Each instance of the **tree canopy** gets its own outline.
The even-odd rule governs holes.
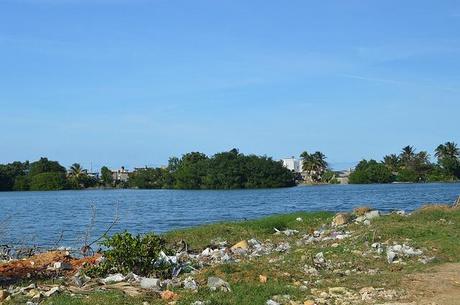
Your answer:
[[[438,146],[435,150],[436,163],[431,162],[429,153],[425,151],[418,152],[414,147],[409,145],[402,148],[399,154],[385,155],[382,162],[362,160],[358,165],[350,176],[349,183],[385,183],[397,181],[400,182],[423,182],[446,181],[452,181],[460,179],[460,151],[456,143],[452,142],[447,142]],[[382,167],[383,165],[387,170],[386,172]]]

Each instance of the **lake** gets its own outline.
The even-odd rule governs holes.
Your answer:
[[[350,185],[301,186],[292,188],[276,189],[217,191],[157,190],[97,190],[42,192],[0,192],[0,242],[18,245],[36,245],[51,247],[63,236],[59,245],[77,247],[82,245],[81,241],[91,221],[92,205],[96,208],[96,219],[90,239],[98,237],[113,222],[117,209],[120,219],[112,232],[126,230],[136,233],[142,233],[150,231],[160,232],[220,221],[251,219],[277,213],[285,213],[297,211],[315,211],[319,210],[336,211],[349,210],[358,206],[368,205],[380,210],[388,211],[402,209],[408,211],[415,209],[426,203],[452,203],[460,194],[460,183],[437,183],[431,184]]]

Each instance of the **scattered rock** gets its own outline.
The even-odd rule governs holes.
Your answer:
[[[63,262],[56,262],[53,264],[53,268],[56,270],[72,270],[73,268],[71,264]]]
[[[101,282],[105,284],[111,283],[115,283],[124,281],[125,279],[125,278],[121,273],[117,273],[117,274],[110,275],[103,279],[101,279]]]
[[[350,219],[350,217],[348,214],[344,213],[339,213],[334,217],[332,221],[332,225],[333,227],[340,226],[344,225],[348,223]]]
[[[304,220],[300,217],[299,217],[295,219],[297,220],[295,221],[301,222]]]
[[[361,206],[363,207],[358,207],[353,210],[354,214],[358,216],[364,216],[366,213],[371,211],[372,210],[371,208],[366,206]]]
[[[281,304],[275,301],[270,299],[270,301],[269,299],[266,303],[266,305],[279,305]]]
[[[54,287],[49,290],[50,291],[44,292],[44,296],[46,297],[50,297],[60,292],[60,288],[58,287]]]
[[[326,260],[323,253],[324,252],[320,252],[316,254],[313,260],[314,265],[319,268],[324,268],[326,265]]]
[[[249,247],[249,245],[247,241],[245,240],[243,240],[239,242],[231,247],[231,250],[240,249],[242,249],[247,250]]]
[[[288,251],[291,247],[289,243],[287,242],[283,242],[281,243],[276,247],[275,251],[280,252],[284,252]]]
[[[184,289],[193,290],[197,290],[198,288],[198,286],[194,279],[192,277],[188,277],[184,280],[183,285]]]
[[[268,280],[267,276],[263,275],[259,275],[259,282],[262,283],[266,283]]]
[[[169,290],[164,290],[166,291],[161,292],[161,298],[164,300],[173,300],[177,299],[178,295],[175,293]]]
[[[380,217],[380,212],[377,210],[371,210],[373,211],[366,212],[364,215],[364,217],[368,220],[374,219],[375,218]]]
[[[4,301],[9,295],[10,295],[8,291],[1,289],[0,290],[0,302]]]
[[[214,291],[219,290],[226,292],[230,292],[231,290],[229,283],[217,277],[209,277],[207,282],[207,286],[212,290]]]
[[[155,289],[155,290],[160,288],[161,280],[156,278],[150,278],[142,277],[140,280],[140,284],[141,288],[146,289]]]
[[[388,251],[387,252],[387,262],[389,263],[393,263],[397,256],[398,255],[394,252],[390,250]]]

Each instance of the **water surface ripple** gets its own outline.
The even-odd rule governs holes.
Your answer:
[[[412,210],[426,203],[444,203],[453,202],[460,193],[460,184],[437,184],[350,185],[302,186],[292,188],[252,190],[212,191],[158,190],[98,190],[42,192],[0,192],[0,221],[7,219],[6,223],[0,228],[0,243],[8,243],[47,246],[53,246],[63,232],[62,245],[75,247],[81,245],[81,240],[91,219],[91,204],[95,205],[97,210],[96,222],[92,234],[92,238],[99,236],[112,221],[117,207],[121,219],[113,231],[127,230],[136,234],[151,231],[160,232],[219,221],[250,219],[272,214],[299,211],[314,211],[321,210],[334,211],[349,210],[357,206],[367,205],[386,211],[399,209]]]

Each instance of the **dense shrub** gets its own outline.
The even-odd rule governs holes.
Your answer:
[[[166,254],[172,254],[168,248],[165,240],[161,237],[152,233],[141,235],[133,235],[127,232],[122,233],[118,233],[110,237],[106,237],[100,244],[108,249],[104,253],[105,260],[98,266],[91,270],[90,273],[101,275],[109,273],[119,273],[126,274],[130,272],[140,275],[147,276],[152,275],[162,277],[171,272],[169,264],[155,264],[159,257],[162,251]]]
[[[385,165],[374,160],[362,160],[357,166],[354,172],[350,174],[349,183],[354,184],[359,184],[382,183],[389,183],[394,181],[394,177],[392,173]]]
[[[67,181],[64,173],[58,172],[45,172],[31,177],[30,186],[30,190],[35,191],[39,191],[60,190],[67,188]]]

